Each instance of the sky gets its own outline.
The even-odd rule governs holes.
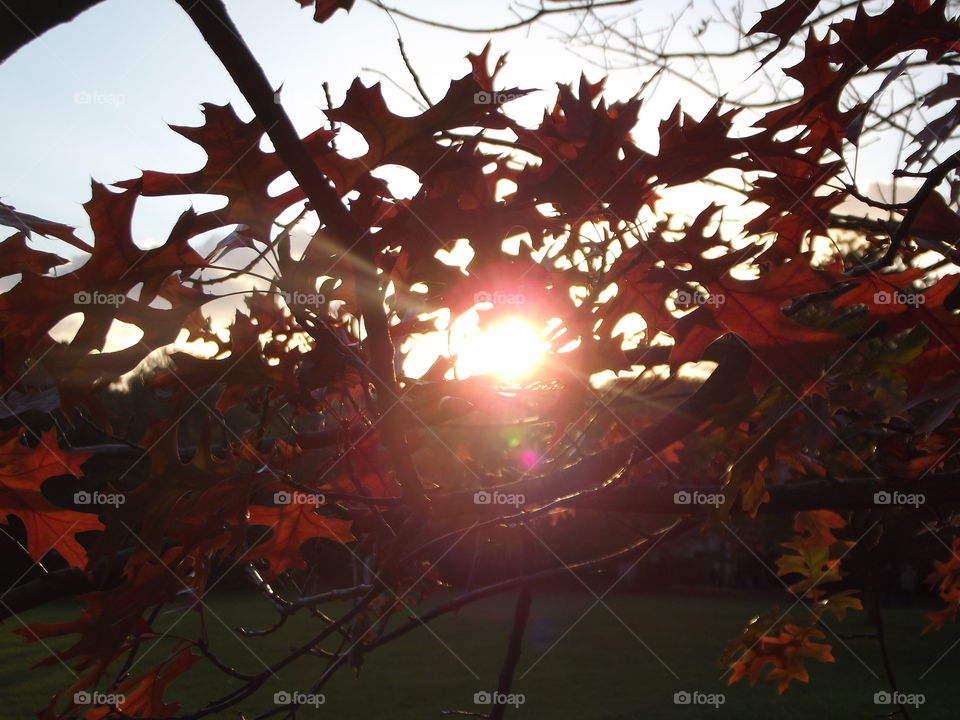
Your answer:
[[[108,0],[73,21],[53,29],[25,47],[0,66],[0,83],[7,111],[0,116],[0,132],[6,140],[0,175],[0,198],[18,209],[83,227],[85,219],[81,206],[89,197],[90,178],[107,183],[137,176],[142,169],[189,172],[204,162],[203,151],[168,129],[167,125],[199,125],[202,121],[200,103],[235,103],[244,119],[251,116],[245,102],[181,9],[171,0]],[[385,73],[409,90],[413,86],[401,64],[395,36],[399,27],[412,62],[431,96],[441,97],[450,80],[470,71],[464,55],[480,51],[489,36],[458,33],[428,27],[398,17],[395,22],[372,3],[360,0],[349,15],[341,11],[323,26],[312,22],[311,13],[292,0],[227,0],[227,8],[273,84],[283,86],[282,99],[297,128],[306,133],[324,122],[322,81],[326,81],[337,106],[355,76],[370,84],[382,78],[372,71]],[[555,82],[574,82],[584,70],[593,81],[603,76],[602,68],[586,65],[549,26],[540,26],[492,36],[493,55],[509,51],[509,63],[500,76],[501,85],[542,88],[540,92],[511,103],[510,112],[522,120],[535,121],[555,97]],[[507,22],[513,17],[505,2],[433,2],[398,0],[403,10],[474,27]],[[179,198],[144,201],[134,227],[137,240],[157,241],[187,201]],[[674,81],[673,93],[662,85],[655,102],[644,109],[645,129],[650,134],[680,96],[696,115],[709,104]],[[621,100],[633,95],[646,74],[638,71],[616,72],[608,84],[608,97]],[[638,3],[639,19],[650,28],[669,26],[671,3]],[[395,113],[414,114],[419,110],[404,92],[385,79],[383,92]],[[740,82],[752,68],[745,66],[728,78],[731,85]],[[218,206],[221,200],[196,199],[198,207]]]
[[[82,204],[90,198],[90,179],[106,183],[137,177],[142,169],[187,173],[204,165],[204,152],[167,126],[202,124],[201,103],[233,103],[244,120],[253,114],[183,11],[171,0],[107,0],[75,20],[51,30],[0,65],[0,83],[6,111],[0,115],[0,133],[6,139],[0,171],[0,199],[22,211],[77,226],[80,237],[90,239]],[[385,13],[370,0],[358,0],[350,14],[341,11],[321,26],[295,0],[226,0],[227,9],[275,87],[282,86],[281,101],[303,135],[325,124],[323,82],[327,81],[335,107],[356,76],[366,84],[382,81],[387,102],[395,113],[412,115],[422,111],[408,95],[414,89],[400,58],[396,39],[399,30],[413,64],[432,98],[442,97],[449,82],[469,72],[467,52],[479,53],[489,38],[493,57],[508,51],[508,63],[498,78],[498,86],[540,89],[506,106],[513,117],[533,124],[554,101],[557,82],[576,82],[583,71],[592,82],[608,74],[607,101],[631,98],[654,71],[629,57],[581,48],[564,39],[565,30],[576,30],[579,16],[554,16],[535,26],[489,36],[433,28]],[[653,35],[668,28],[671,49],[732,48],[738,35],[717,22],[700,32],[698,8],[678,19],[676,3],[640,1],[626,9],[609,10],[609,18],[633,17],[617,26]],[[642,146],[656,152],[656,128],[679,100],[694,117],[700,117],[714,101],[680,76],[666,76],[647,94],[635,136]],[[502,0],[466,1],[394,0],[397,6],[414,14],[471,27],[501,25],[516,18]],[[183,197],[141,199],[134,220],[134,238],[143,248],[159,245],[180,213],[192,204],[200,211],[221,207],[222,197]],[[688,76],[719,94],[742,97],[769,83],[769,76],[753,73],[757,64],[746,58],[711,67],[691,63]],[[413,194],[416,180],[399,172],[389,178],[396,195]],[[358,156],[365,150],[359,136],[345,127],[339,147]],[[677,195],[674,202],[688,210],[706,204],[700,189]],[[744,3],[744,25],[751,26],[767,3],[753,0]],[[40,240],[34,244],[72,258],[80,255],[59,242]]]

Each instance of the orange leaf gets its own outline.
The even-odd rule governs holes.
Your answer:
[[[355,539],[350,531],[351,521],[319,515],[316,511],[316,506],[306,502],[293,502],[287,505],[272,507],[250,506],[250,524],[269,526],[270,537],[247,553],[252,558],[266,558],[270,565],[270,575],[274,576],[288,569],[305,567],[305,560],[299,551],[304,542],[312,538],[325,538],[345,543]]]
[[[827,547],[839,541],[830,531],[846,526],[846,521],[835,512],[826,510],[800,511],[795,515],[793,526],[794,531],[807,535],[807,543],[815,547]]]
[[[25,429],[0,447],[0,516],[16,515],[25,526],[27,550],[32,558],[38,561],[51,549],[55,550],[73,567],[85,567],[87,560],[86,550],[75,540],[75,534],[89,530],[98,530],[103,528],[96,515],[61,508],[51,503],[41,492],[42,483],[50,477],[67,474],[77,476],[81,475],[80,467],[92,453],[74,453],[62,451],[58,446],[56,431],[52,429],[41,435],[39,444],[33,449],[22,442]]]

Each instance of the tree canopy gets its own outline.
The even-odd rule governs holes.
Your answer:
[[[809,664],[834,662],[829,623],[863,609],[863,585],[849,569],[889,538],[918,538],[929,557],[927,584],[943,603],[917,632],[941,629],[960,611],[960,537],[955,530],[960,491],[960,314],[958,261],[960,158],[953,136],[960,119],[960,25],[945,0],[897,0],[870,5],[789,0],[748,19],[734,51],[667,52],[603,13],[632,3],[546,3],[517,20],[535,23],[558,12],[586,14],[578,40],[622,50],[652,73],[633,99],[608,101],[599,77],[557,87],[555,101],[539,122],[520,123],[509,106],[530,91],[497,82],[507,58],[479,47],[443,94],[414,116],[395,114],[379,86],[355,81],[322,127],[302,136],[220,0],[177,0],[253,110],[206,103],[202,125],[171,128],[204,150],[206,163],[191,172],[147,172],[93,187],[86,205],[92,245],[67,225],[0,203],[2,274],[20,279],[0,295],[0,501],[7,529],[33,563],[49,566],[4,592],[1,611],[6,617],[65,596],[79,596],[86,608],[76,617],[15,630],[30,642],[72,638],[50,661],[69,664],[77,681],[51,700],[39,717],[93,719],[296,715],[338,670],[357,668],[380,647],[478,599],[517,590],[517,609],[490,718],[503,718],[536,583],[639,561],[653,545],[685,542],[698,533],[735,535],[767,518],[778,531],[776,571],[791,607],[752,619],[721,658],[733,681],[807,682]],[[164,662],[129,672],[138,654],[157,641],[156,617],[188,596],[204,618],[203,597],[226,576],[241,572],[277,613],[243,634],[251,644],[298,613],[313,614],[316,632],[269,666],[244,670],[200,635],[170,633]],[[792,82],[765,98],[722,97],[696,118],[679,106],[661,120],[654,145],[634,139],[646,89],[683,58],[757,57],[753,69]],[[547,353],[533,372],[519,379],[463,374],[448,351],[414,374],[406,355],[471,311],[484,329],[519,318],[539,333]],[[223,195],[222,209],[183,212],[157,248],[141,248],[130,225],[143,198]],[[472,586],[442,560],[474,537],[499,539],[517,563]],[[212,664],[230,681],[203,706],[182,708],[163,699],[166,687],[199,663]],[[12,1],[0,16],[21,14],[0,37],[0,58],[73,13]],[[292,663],[314,663],[315,682],[273,706],[251,709],[245,702]],[[897,160],[879,186],[862,187],[856,163],[874,152]],[[321,24],[352,11],[353,0],[296,0]],[[140,328],[140,341],[117,351],[105,343],[117,321]],[[384,178],[397,166],[417,175],[417,191],[401,198]],[[148,403],[123,408],[114,384],[133,375]],[[210,307],[237,293],[245,298],[227,327],[212,321]],[[628,537],[588,529],[608,518],[636,520]],[[337,147],[344,126],[363,137],[365,153],[352,156]],[[671,204],[676,188],[698,187],[701,206]],[[66,272],[62,243],[87,257]],[[83,320],[69,339],[55,329],[79,312]],[[903,137],[900,151],[869,139],[885,133]],[[450,253],[466,243],[471,257],[456,263]],[[333,601],[343,610],[332,618],[316,609]]]

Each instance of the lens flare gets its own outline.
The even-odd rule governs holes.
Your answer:
[[[511,318],[493,325],[487,330],[465,338],[459,350],[457,364],[458,376],[463,377],[484,374],[495,374],[506,380],[518,380],[531,373],[542,360],[549,346],[539,331],[532,325],[518,318]]]

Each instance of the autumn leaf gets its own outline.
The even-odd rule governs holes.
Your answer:
[[[929,61],[939,60],[945,53],[960,50],[960,26],[955,20],[947,18],[947,3],[943,0],[916,0],[908,2],[893,2],[875,15],[869,15],[863,5],[858,5],[854,18],[845,18],[832,24],[831,28],[838,40],[833,46],[832,62],[841,63],[844,75],[849,76],[864,67],[873,69],[900,53],[918,49],[924,50]]]
[[[359,159],[358,166],[370,171],[383,165],[396,164],[408,167],[422,177],[450,150],[436,141],[436,134],[462,127],[505,128],[509,123],[498,111],[501,97],[517,98],[529,92],[516,89],[490,95],[473,72],[451,83],[444,97],[420,115],[409,117],[395,115],[388,108],[379,83],[366,87],[357,79],[348,90],[344,102],[340,107],[327,111],[330,120],[347,124],[362,135],[368,146],[366,154]],[[485,93],[491,96],[489,101],[485,101]]]
[[[960,537],[954,537],[950,549],[950,557],[945,561],[933,561],[934,569],[926,579],[927,584],[934,590],[946,606],[941,609],[927,614],[928,623],[922,632],[926,633],[934,629],[939,630],[943,628],[948,620],[953,620],[960,611]]]
[[[777,35],[779,42],[775,49],[766,55],[761,61],[761,65],[765,64],[777,54],[784,47],[800,28],[819,3],[819,0],[786,0],[782,3],[761,12],[759,20],[748,30],[747,34],[766,33]]]
[[[835,307],[841,308],[859,304],[864,304],[873,315],[897,314],[906,310],[911,296],[910,285],[924,274],[920,268],[916,268],[897,273],[879,274],[870,273],[858,279],[856,284],[838,298],[834,303]]]
[[[72,689],[77,690],[92,687],[106,674],[112,662],[138,644],[143,636],[152,633],[152,629],[143,617],[149,608],[171,601],[184,586],[171,567],[178,553],[174,548],[159,559],[147,552],[137,552],[126,564],[124,581],[116,588],[84,594],[78,597],[87,607],[77,618],[63,622],[35,623],[14,631],[30,642],[42,642],[47,639],[75,635],[79,636],[74,644],[40,661],[39,666],[72,662],[75,671],[84,673]]]
[[[751,440],[749,448],[731,465],[724,480],[722,490],[725,500],[722,509],[723,513],[730,513],[739,494],[741,509],[755,518],[762,504],[769,502],[770,496],[766,486],[766,478],[775,460],[778,443],[791,431],[793,423],[783,422],[766,432],[758,441]]]
[[[272,578],[288,569],[303,568],[307,562],[301,553],[302,544],[312,538],[326,538],[344,544],[355,539],[349,530],[352,522],[319,514],[316,505],[306,502],[292,502],[285,505],[270,507],[256,505],[250,507],[249,522],[253,525],[266,526],[270,532],[261,532],[261,537],[269,535],[266,540],[258,544],[247,553],[250,558],[263,558],[269,562],[269,574]]]
[[[783,309],[788,300],[804,294],[826,290],[830,285],[828,278],[805,263],[795,260],[775,267],[755,280],[740,280],[726,274],[712,273],[700,280],[719,301],[701,306],[677,322],[677,342],[671,355],[672,364],[697,360],[710,343],[728,333],[735,333],[751,348],[757,359],[755,371],[764,374],[770,373],[780,380],[787,378],[812,378],[817,376],[817,357],[840,346],[841,338],[834,333],[802,325],[784,314]],[[806,348],[802,353],[797,352],[798,347]]]
[[[919,235],[930,236],[955,244],[960,240],[960,216],[948,206],[947,202],[939,192],[933,190],[924,200],[910,227],[911,232]]]
[[[784,70],[784,74],[800,82],[803,87],[803,94],[796,102],[765,114],[755,125],[772,131],[799,126],[806,145],[813,147],[812,156],[819,157],[825,149],[840,152],[846,130],[861,111],[859,105],[842,112],[839,106],[845,78],[833,60],[834,48],[827,37],[818,40],[814,29],[810,27],[804,48],[804,57],[797,64]]]
[[[753,166],[752,155],[769,152],[773,147],[764,135],[742,138],[732,133],[731,128],[740,110],[735,108],[721,113],[723,102],[719,99],[698,122],[682,111],[678,103],[671,115],[660,123],[660,146],[656,159],[650,161],[649,168],[656,177],[657,184],[664,183],[669,186],[676,186],[700,180],[711,175],[714,171],[725,168],[747,169]]]
[[[827,510],[814,510],[810,511],[802,511],[795,514],[793,524],[793,530],[806,536],[806,542],[815,547],[828,547],[838,542],[837,538],[832,534],[832,530],[845,527],[847,523],[842,517],[835,512]]]
[[[36,233],[61,240],[77,249],[88,252],[90,247],[77,237],[74,228],[68,225],[44,219],[30,214],[17,211],[14,207],[0,202],[0,225],[12,227],[29,237],[32,233]]]
[[[174,715],[180,708],[180,703],[163,701],[163,696],[172,683],[191,668],[201,658],[187,649],[175,650],[171,659],[152,666],[139,675],[117,685],[117,692],[123,696],[123,701],[119,705],[119,710],[132,717],[165,717]]]
[[[87,562],[87,552],[74,536],[82,532],[103,529],[95,514],[78,512],[57,507],[42,494],[41,487],[45,480],[58,475],[82,476],[81,466],[92,454],[65,452],[58,447],[57,432],[52,429],[40,435],[38,444],[33,448],[22,442],[28,434],[26,430],[14,434],[0,446],[0,512],[3,516],[16,515],[25,526],[27,551],[35,561],[40,561],[48,551],[55,550],[73,567],[84,568]]]
[[[829,595],[818,601],[817,606],[817,611],[821,613],[825,611],[831,612],[838,621],[843,621],[848,610],[863,611],[863,605],[861,599],[853,595],[859,591],[853,589],[849,589],[833,594]]]
[[[160,369],[153,380],[154,387],[175,393],[179,397],[189,397],[195,388],[215,386],[219,388],[214,405],[217,410],[226,411],[245,400],[253,388],[266,379],[275,392],[297,393],[299,389],[291,362],[272,363],[261,348],[261,333],[282,333],[291,320],[286,314],[249,316],[237,310],[233,322],[229,327],[229,339],[222,349],[230,355],[213,359],[198,357],[187,352],[171,353],[169,366]],[[288,356],[300,358],[301,352],[291,348]],[[285,347],[283,353],[289,353]]]
[[[199,127],[175,126],[171,128],[204,150],[208,158],[202,169],[188,173],[144,172],[141,178],[116,183],[121,187],[139,190],[146,196],[190,195],[194,194],[227,196],[228,203],[223,209],[204,213],[196,218],[199,228],[205,231],[232,224],[245,225],[253,238],[266,242],[270,239],[270,227],[274,219],[284,210],[304,198],[303,191],[296,187],[274,196],[268,195],[268,187],[285,172],[286,168],[276,154],[260,150],[260,143],[265,131],[257,120],[242,121],[232,106],[206,103],[202,107],[205,123]],[[322,153],[332,135],[327,129],[320,129],[303,140],[309,151]]]
[[[895,315],[886,317],[887,332],[896,333],[909,329],[918,330],[918,337],[926,336],[926,343],[921,353],[914,353],[899,367],[898,372],[909,380],[913,392],[919,392],[921,388],[945,376],[957,372],[956,349],[960,343],[960,318],[947,303],[952,294],[960,284],[960,274],[950,274],[942,277],[931,286],[913,296],[905,310]]]
[[[530,129],[513,122],[512,128],[521,144],[540,157],[540,162],[527,164],[519,176],[516,200],[521,202],[552,203],[576,213],[584,220],[590,218],[603,219],[605,204],[615,216],[632,220],[641,207],[656,200],[651,179],[654,169],[650,166],[651,156],[638,148],[630,141],[630,134],[637,121],[640,105],[639,100],[608,104],[600,95],[602,83],[591,84],[582,75],[577,93],[568,85],[560,85],[557,103],[538,128]]]
[[[777,694],[782,694],[793,680],[809,683],[809,675],[805,665],[806,660],[815,660],[823,663],[834,662],[830,645],[813,641],[826,637],[823,633],[812,626],[804,627],[787,623],[775,634],[765,634],[759,637],[752,646],[745,649],[737,660],[730,665],[732,671],[727,684],[732,684],[745,677],[749,679],[751,685],[756,684],[767,665],[772,665],[766,676],[766,680],[777,681]]]
[[[819,586],[825,583],[835,582],[842,579],[838,560],[831,557],[830,548],[812,544],[806,539],[796,535],[793,540],[780,544],[791,552],[785,553],[777,559],[777,576],[801,575],[801,579],[790,583],[789,590],[812,599],[817,599],[825,593]]]
[[[163,245],[144,251],[134,242],[131,224],[139,193],[136,187],[121,193],[110,192],[104,185],[93,183],[91,200],[84,205],[94,236],[94,246],[84,246],[89,256],[79,268],[57,277],[26,273],[18,284],[0,296],[0,333],[3,342],[2,375],[11,381],[23,378],[23,363],[33,356],[30,372],[39,377],[45,372],[63,386],[101,382],[105,375],[111,380],[136,366],[150,351],[174,341],[186,317],[211,297],[198,288],[185,286],[178,273],[190,273],[204,265],[203,258],[187,243],[197,231],[196,216],[190,211],[183,213]],[[108,332],[116,319],[138,326],[144,334],[140,343],[116,352],[103,352]],[[69,343],[56,343],[48,334],[60,321],[81,310],[84,321]],[[167,311],[150,305],[160,296],[173,306]],[[140,284],[138,300],[128,294]]]
[[[314,4],[314,20],[319,23],[323,23],[330,19],[338,9],[343,9],[348,12],[352,9],[355,0],[295,0],[303,7],[308,7]]]
[[[55,254],[31,248],[27,243],[27,236],[22,233],[15,233],[14,235],[4,240],[0,246],[0,254],[4,259],[4,267],[0,272],[10,274],[29,272],[41,275],[47,273],[51,269],[69,261]]]

